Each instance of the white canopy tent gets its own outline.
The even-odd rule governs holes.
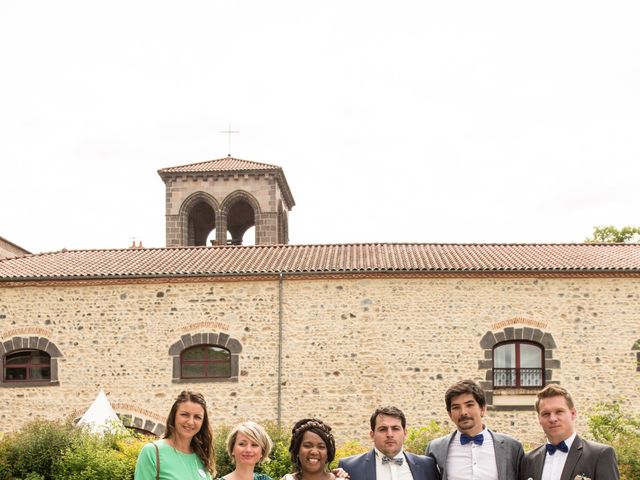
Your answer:
[[[113,409],[105,393],[102,389],[93,403],[79,420],[77,426],[87,428],[91,433],[103,434],[107,432],[125,431],[125,427]]]

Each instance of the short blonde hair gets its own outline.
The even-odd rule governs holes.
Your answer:
[[[573,399],[571,395],[568,390],[556,384],[549,384],[537,393],[537,398],[535,404],[535,406],[537,413],[541,413],[539,408],[541,400],[548,398],[559,396],[565,398],[568,407],[571,411],[574,407]]]
[[[273,442],[263,427],[256,423],[251,421],[246,422],[238,425],[228,434],[226,444],[228,453],[232,461],[235,463],[232,453],[235,445],[238,434],[242,434],[260,446],[262,450],[262,454],[259,463],[264,462],[266,459],[268,462],[268,457],[273,447]]]

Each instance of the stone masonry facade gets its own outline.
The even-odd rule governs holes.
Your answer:
[[[486,424],[530,443],[543,440],[532,406],[532,392],[494,392],[491,383],[491,348],[503,339],[524,337],[543,346],[548,381],[558,382],[573,392],[579,412],[578,428],[585,431],[588,413],[598,401],[620,401],[631,411],[639,414],[640,378],[638,353],[640,334],[640,277],[484,277],[316,276],[298,277],[285,275],[252,279],[217,279],[57,282],[19,286],[0,286],[0,347],[4,353],[35,344],[51,354],[56,366],[55,380],[44,384],[21,386],[0,382],[0,431],[9,432],[36,418],[57,419],[80,416],[103,388],[119,416],[128,424],[161,434],[172,399],[184,388],[203,392],[209,402],[213,425],[232,425],[245,419],[281,421],[286,427],[303,416],[317,416],[331,423],[340,442],[352,438],[367,439],[369,414],[379,405],[393,404],[405,411],[410,426],[419,426],[434,419],[451,428],[442,398],[448,385],[467,377],[485,383],[491,402]],[[181,350],[192,344],[224,344],[232,356],[232,378],[219,381],[191,382],[179,379],[175,365]]]

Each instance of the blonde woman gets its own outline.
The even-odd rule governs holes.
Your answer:
[[[218,480],[274,480],[270,477],[263,474],[254,473],[255,466],[267,460],[273,446],[272,441],[263,427],[254,422],[248,421],[237,426],[230,432],[227,438],[227,452],[231,458],[235,466],[235,470]]]

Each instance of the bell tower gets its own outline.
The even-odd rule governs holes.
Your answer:
[[[229,244],[242,245],[245,232],[255,226],[255,245],[288,244],[288,212],[296,205],[281,167],[229,157],[220,159],[157,170],[166,187],[166,247],[183,246],[225,245]]]

